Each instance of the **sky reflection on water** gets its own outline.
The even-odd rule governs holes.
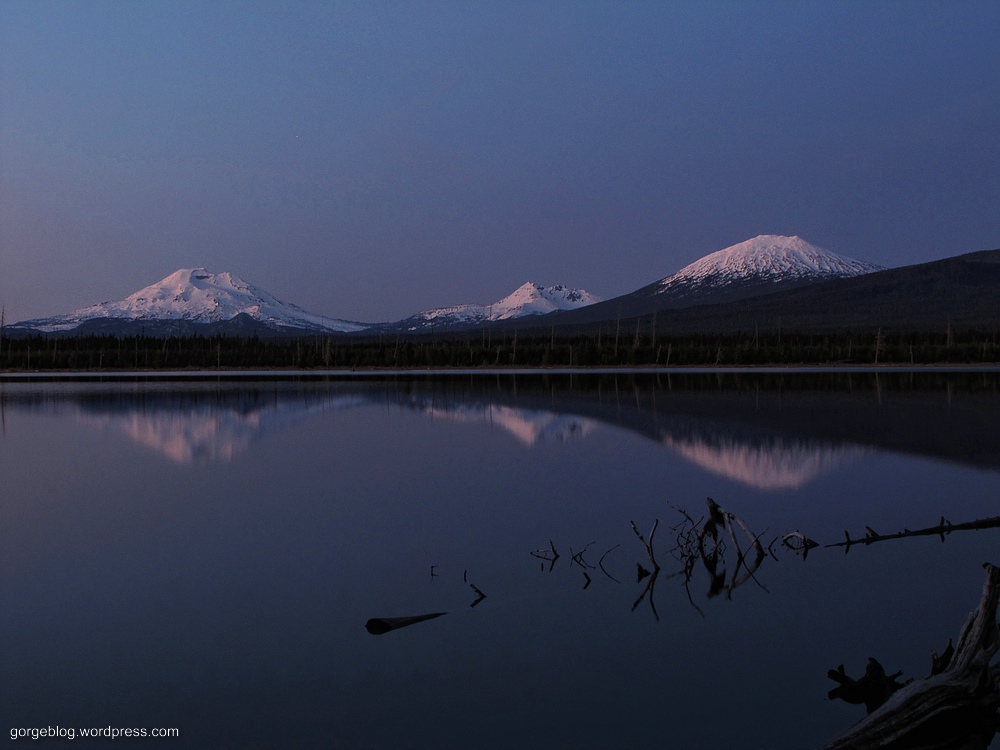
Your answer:
[[[666,567],[655,593],[659,622],[639,594],[634,571],[646,557],[628,522],[646,533],[657,518],[661,559],[667,563],[679,506],[699,518],[709,494],[768,541],[796,528],[825,544],[873,527],[882,532],[996,515],[1000,441],[987,442],[1000,413],[994,384],[963,380],[873,384],[861,378],[825,391],[814,382],[658,381],[654,378],[520,379],[397,379],[357,382],[2,384],[2,473],[2,713],[12,725],[69,724],[179,726],[189,745],[484,747],[816,747],[860,718],[855,707],[828,702],[826,670],[842,662],[858,672],[870,654],[908,678],[926,675],[929,648],[942,649],[978,600],[981,562],[995,558],[996,531],[892,542],[850,551],[819,548],[805,561],[776,547],[753,579],[726,597],[707,598],[708,578],[699,572],[687,591]],[[450,614],[375,638],[363,628],[370,617]],[[551,543],[562,553],[553,567],[529,554]],[[601,556],[608,572],[572,564],[573,552],[593,566]],[[716,720],[720,704],[731,720]]]

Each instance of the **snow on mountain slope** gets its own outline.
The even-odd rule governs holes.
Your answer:
[[[64,331],[74,328],[85,321],[102,318],[138,321],[181,320],[197,323],[212,323],[231,320],[241,313],[277,329],[298,328],[330,332],[352,332],[366,329],[365,324],[342,320],[308,312],[291,303],[287,303],[227,272],[213,274],[203,268],[182,269],[120,301],[96,304],[65,315],[23,322],[18,325],[46,332]]]
[[[846,257],[814,246],[797,236],[762,235],[707,255],[659,282],[658,295],[685,288],[692,290],[750,282],[816,281],[862,275],[886,269],[878,265]]]
[[[468,304],[434,309],[418,313],[398,323],[403,330],[415,330],[432,325],[438,326],[451,325],[473,325],[485,322],[505,320],[533,315],[540,315],[559,310],[568,310],[586,306],[601,300],[583,289],[575,289],[560,285],[545,287],[528,281],[502,300],[489,305]]]

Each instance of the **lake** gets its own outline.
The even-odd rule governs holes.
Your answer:
[[[905,679],[928,675],[931,649],[942,651],[980,600],[984,561],[1000,563],[1000,530],[988,528],[833,547],[841,541],[1000,517],[1000,374],[994,371],[716,372],[363,374],[6,379],[0,381],[0,713],[10,728],[177,728],[180,736],[165,743],[197,747],[482,748],[818,748],[865,716],[864,707],[828,699],[830,668],[860,677],[870,656]],[[706,554],[693,554],[710,514],[709,496],[730,517]],[[781,540],[794,531],[818,543],[804,556]],[[395,619],[442,613],[411,624]]]

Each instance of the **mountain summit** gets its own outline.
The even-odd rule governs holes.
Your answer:
[[[797,236],[761,235],[707,255],[657,283],[656,294],[679,292],[686,296],[709,289],[738,285],[776,284],[786,282],[809,282],[851,277],[884,270],[881,266],[840,255],[817,247]]]
[[[488,305],[470,304],[439,308],[418,313],[392,325],[394,329],[405,331],[417,331],[433,327],[474,326],[489,322],[501,321],[528,316],[541,315],[558,310],[572,310],[599,302],[600,298],[584,290],[559,285],[544,287],[532,282],[527,282],[509,295],[497,302]]]
[[[160,281],[138,291],[121,301],[99,303],[65,315],[27,321],[16,325],[44,332],[68,331],[83,324],[105,322],[102,328],[139,323],[159,323],[170,321],[192,324],[224,324],[242,316],[277,331],[302,329],[317,332],[350,332],[364,330],[365,325],[308,312],[293,304],[284,302],[228,272],[214,274],[203,268],[178,270]]]
[[[589,305],[599,301],[599,298],[583,289],[571,288],[561,285],[543,287],[532,282],[527,282],[506,297],[490,306],[489,320],[500,320],[528,315],[546,314],[555,310],[573,309]]]

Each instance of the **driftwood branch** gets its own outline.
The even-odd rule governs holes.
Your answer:
[[[860,544],[867,545],[891,540],[922,536],[939,536],[942,542],[953,532],[975,530],[1000,527],[1000,517],[991,517],[964,523],[953,524],[942,516],[938,525],[921,529],[913,530],[905,529],[900,532],[889,534],[880,534],[869,526],[865,527],[865,536],[852,539],[850,535],[845,529],[845,541],[825,545],[829,547],[843,547],[847,553],[852,546]]]
[[[996,730],[997,712],[1000,707],[1000,692],[997,685],[998,669],[989,664],[1000,647],[996,617],[997,605],[1000,598],[1000,568],[988,563],[984,565],[986,576],[979,606],[970,615],[950,655],[947,650],[941,656],[933,655],[932,674],[926,678],[911,682],[892,693],[884,703],[848,731],[825,746],[823,750],[859,750],[919,748],[955,749],[969,747],[986,747]]]

